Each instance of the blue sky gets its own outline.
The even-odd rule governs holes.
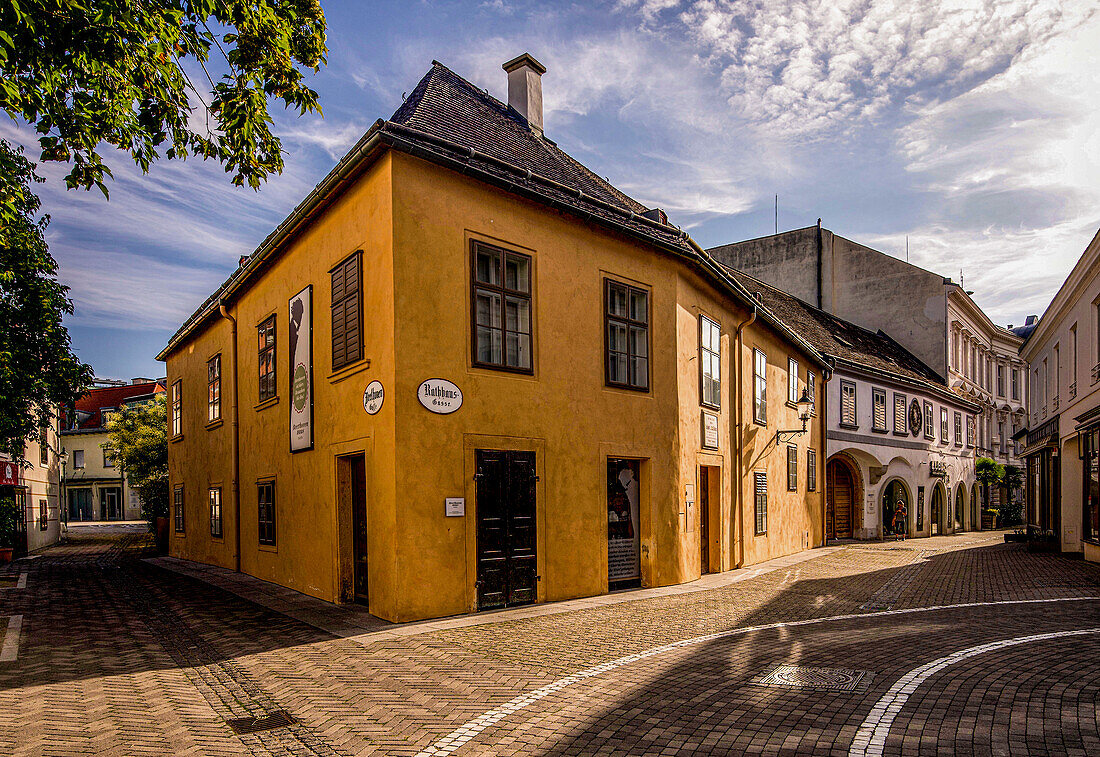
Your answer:
[[[833,231],[903,258],[908,236],[911,262],[964,281],[995,322],[1019,324],[1028,313],[1041,313],[1100,222],[1100,16],[1088,2],[918,0],[838,2],[699,0],[624,0],[575,4],[505,0],[461,2],[328,2],[329,64],[311,83],[321,94],[324,118],[275,114],[286,154],[286,170],[258,192],[233,188],[218,166],[196,160],[159,164],[145,177],[119,154],[109,203],[98,194],[64,190],[57,167],[45,167],[44,207],[53,218],[48,237],[77,311],[68,321],[76,350],[104,378],[163,374],[154,357],[175,329],[323,176],[375,119],[389,117],[436,58],[498,97],[506,99],[505,61],[526,50],[545,64],[546,133],[568,152],[645,204],[661,206],[704,247],[772,233],[775,194],[779,194],[779,229],[822,223]],[[0,135],[32,145],[27,130],[5,122]]]

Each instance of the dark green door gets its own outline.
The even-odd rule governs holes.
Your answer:
[[[478,609],[493,609],[537,602],[536,523],[536,469],[534,452],[476,450],[477,582]]]

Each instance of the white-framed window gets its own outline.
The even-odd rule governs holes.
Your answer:
[[[894,393],[894,406],[893,433],[899,435],[908,435],[907,426],[907,398],[905,394]]]
[[[947,444],[949,441],[949,416],[947,408],[941,406],[940,419],[940,439],[942,443]]]
[[[767,425],[767,358],[765,353],[758,349],[754,349],[754,421],[763,425]]]
[[[816,463],[816,449],[807,449],[807,491],[816,491],[817,472]]]
[[[73,449],[73,464],[74,468],[79,469],[85,468],[85,457],[84,450],[80,449]]]
[[[807,370],[807,393],[811,402],[811,414],[816,414],[816,376],[811,370]]]
[[[701,379],[701,403],[709,407],[720,408],[721,404],[721,337],[719,324],[706,316],[700,316],[700,357]]]
[[[796,404],[800,397],[798,389],[799,385],[799,364],[797,360],[793,358],[788,358],[788,402]]]
[[[798,471],[798,452],[796,446],[788,445],[787,450],[787,487],[788,491],[797,491]]]
[[[924,433],[926,438],[931,439],[935,439],[934,416],[933,404],[929,401],[924,401],[923,404],[924,426]]]
[[[210,532],[212,537],[217,538],[222,538],[221,488],[211,488],[208,490],[210,513]]]

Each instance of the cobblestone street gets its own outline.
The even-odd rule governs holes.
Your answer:
[[[612,602],[547,613],[544,608],[428,624],[338,635],[146,560],[150,539],[135,528],[74,528],[68,543],[3,568],[0,594],[4,657],[0,664],[0,752],[18,755],[253,754],[257,755],[462,754],[795,754],[1100,754],[1100,567],[1057,555],[1029,553],[994,532],[897,542],[847,544],[807,554],[801,561],[751,572],[723,586],[655,596],[646,592],[617,595]]]

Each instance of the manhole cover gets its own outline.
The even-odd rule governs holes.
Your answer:
[[[759,685],[801,688],[838,691],[861,691],[866,690],[874,676],[873,672],[853,670],[784,665],[780,665],[762,677],[753,682]]]
[[[292,725],[297,722],[290,714],[285,711],[280,710],[263,717],[250,717],[231,719],[226,721],[236,734],[241,735],[255,733]]]

